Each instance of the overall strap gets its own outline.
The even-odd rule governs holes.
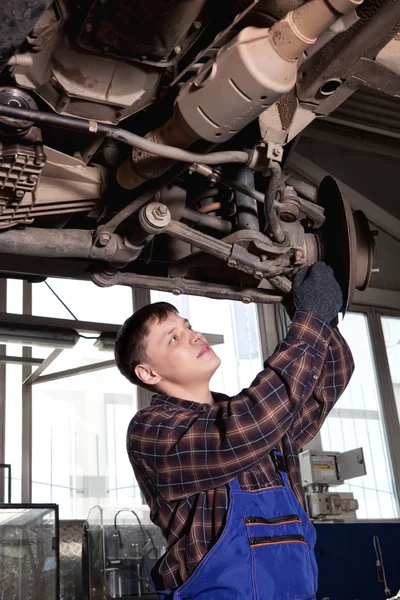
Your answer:
[[[290,487],[289,481],[287,475],[287,471],[284,459],[282,452],[278,451],[277,449],[273,449],[270,454],[275,466],[277,472],[280,476],[283,482],[286,487]]]
[[[231,480],[228,484],[231,490],[234,491],[241,491],[241,489],[237,478]]]

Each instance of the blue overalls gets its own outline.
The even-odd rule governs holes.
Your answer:
[[[315,530],[290,487],[286,472],[278,469],[283,485],[265,488],[253,491],[241,491],[237,478],[230,482],[230,500],[225,527],[220,537],[184,584],[174,591],[157,591],[160,600],[315,600],[317,588],[317,568],[314,554]],[[275,451],[273,457],[277,465],[282,464],[282,454]]]

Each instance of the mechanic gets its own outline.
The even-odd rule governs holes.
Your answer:
[[[118,368],[130,382],[155,392],[150,406],[139,411],[130,422],[127,437],[127,449],[136,478],[150,508],[152,521],[160,527],[167,542],[167,550],[152,570],[152,583],[161,600],[311,600],[316,597],[317,571],[314,553],[315,531],[304,510],[298,458],[298,453],[316,434],[349,381],[354,367],[350,350],[335,325],[343,302],[342,293],[330,267],[321,262],[304,268],[295,276],[293,286],[294,316],[286,337],[278,346],[250,387],[231,398],[209,390],[209,381],[221,363],[202,334],[193,331],[189,323],[168,303],[151,304],[139,310],[125,322],[116,339],[115,354]]]

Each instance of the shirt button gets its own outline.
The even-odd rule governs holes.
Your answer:
[[[314,374],[313,377],[314,380],[317,380],[318,378],[318,376]]]

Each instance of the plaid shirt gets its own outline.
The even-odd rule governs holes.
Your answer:
[[[153,522],[160,527],[167,542],[167,552],[159,562],[155,582],[158,589],[176,589],[187,579],[221,534],[224,526],[229,500],[227,483],[237,477],[242,490],[253,490],[281,483],[269,452],[277,446],[282,450],[291,486],[299,501],[304,503],[299,470],[298,451],[314,437],[349,381],[354,367],[350,350],[338,330],[326,324],[308,312],[298,311],[285,338],[278,346],[250,387],[231,398],[221,394],[213,394],[215,403],[211,405],[156,394],[152,399],[151,405],[139,411],[129,425],[127,440],[128,453],[137,480],[151,511],[150,515]]]

